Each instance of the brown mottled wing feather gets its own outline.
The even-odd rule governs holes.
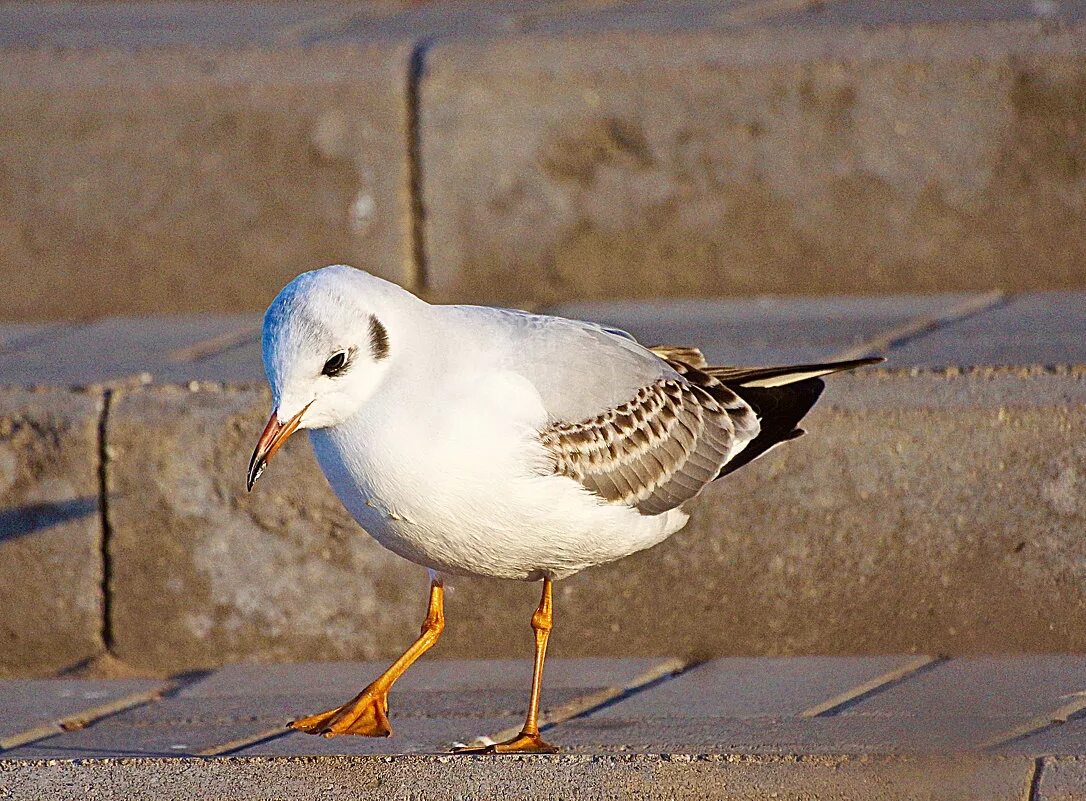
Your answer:
[[[626,503],[644,514],[659,514],[682,504],[715,478],[736,449],[757,436],[758,420],[747,404],[715,378],[679,360],[667,360],[681,377],[663,378],[639,390],[634,398],[593,418],[572,423],[558,422],[541,431],[541,440],[555,458],[555,472],[569,476],[607,500]]]
[[[709,366],[702,352],[698,348],[691,346],[657,345],[648,348],[655,354],[666,361],[671,362],[677,361],[694,368],[703,369]]]

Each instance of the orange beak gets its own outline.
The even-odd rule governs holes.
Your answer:
[[[308,404],[285,424],[281,423],[278,418],[277,411],[273,411],[268,422],[259,439],[250,461],[247,476],[247,490],[251,491],[255,483],[261,476],[267,464],[282,445],[297,429],[300,424],[302,416],[308,408]]]

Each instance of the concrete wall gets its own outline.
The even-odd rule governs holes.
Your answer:
[[[713,487],[693,504],[691,525],[655,549],[563,581],[556,589],[555,653],[568,655],[953,653],[1086,650],[1085,575],[1086,376],[1080,370],[1046,371],[1036,369],[913,374],[903,371],[838,378],[809,420],[808,435]],[[167,672],[239,660],[371,659],[392,657],[415,635],[425,606],[426,572],[381,549],[350,520],[325,484],[304,439],[291,440],[253,494],[243,493],[245,463],[269,400],[261,389],[149,387],[113,390],[103,417],[93,394],[2,392],[4,450],[13,466],[5,503],[24,509],[0,570],[6,605],[0,670],[8,674],[51,672],[105,649],[140,671]],[[438,656],[525,656],[531,644],[529,622],[538,587],[510,582],[456,579],[448,599],[448,628]],[[37,526],[42,515],[66,518]]]
[[[1086,133],[1086,33],[1078,4],[1062,4],[1051,19],[1031,19],[1027,4],[980,16],[972,6],[929,8],[913,20],[849,5],[823,14],[790,12],[791,4],[749,4],[746,11],[689,3],[666,14],[576,4],[417,9],[268,7],[241,16],[235,7],[176,4],[138,20],[125,3],[53,8],[30,3],[3,8],[0,73],[0,273],[19,278],[0,287],[0,319],[81,318],[120,313],[261,310],[289,277],[315,266],[346,260],[442,298],[527,304],[590,297],[1080,287],[1086,285]]]

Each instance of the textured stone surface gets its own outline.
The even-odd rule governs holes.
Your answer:
[[[530,660],[421,662],[392,693],[393,738],[340,737],[328,739],[285,732],[283,722],[306,704],[326,703],[352,673],[376,667],[354,663],[234,665],[201,678],[187,677],[178,691],[99,720],[84,728],[56,733],[0,753],[0,790],[35,788],[38,798],[63,777],[74,786],[138,797],[149,775],[169,784],[172,798],[219,789],[215,765],[228,765],[236,777],[256,763],[264,768],[261,787],[285,788],[278,770],[306,775],[325,799],[339,789],[341,756],[351,756],[354,773],[346,789],[357,794],[374,785],[395,798],[407,777],[432,762],[444,771],[415,777],[428,796],[442,794],[446,778],[455,777],[460,797],[522,797],[520,781],[532,792],[610,797],[748,798],[758,791],[778,798],[1038,798],[1038,789],[1057,787],[1072,797],[1086,786],[1074,758],[1052,759],[1050,753],[1081,757],[1081,740],[1068,739],[1054,753],[1042,736],[1072,695],[1057,696],[1081,675],[1086,657],[1041,655],[930,660],[901,656],[833,658],[725,659],[683,670],[664,671],[674,660],[549,660],[544,702],[576,700],[543,735],[564,750],[559,757],[476,758],[446,754],[452,742],[519,726]],[[43,682],[0,681],[4,709],[29,706]],[[133,682],[53,681],[51,687],[77,694],[91,687],[104,694]],[[983,747],[993,736],[1008,730],[1037,733],[997,752]],[[627,689],[616,699],[600,704],[599,691],[615,681]],[[210,760],[185,757],[225,753],[231,757]],[[148,757],[178,757],[167,764]]]
[[[286,281],[305,269],[346,260],[399,280],[410,280],[405,91],[409,47],[391,44],[381,47],[347,46],[306,50],[134,50],[4,51],[0,59],[0,267],[21,279],[0,289],[0,318],[84,317],[98,314],[262,309]]]
[[[897,365],[940,366],[951,365],[1044,364],[1086,364],[1086,292],[1043,292],[1028,293],[1010,298],[1004,303],[983,313],[953,322],[930,334],[905,343],[891,354],[891,363]]]
[[[49,673],[91,656],[102,649],[102,592],[101,526],[98,505],[98,424],[101,398],[97,395],[49,391],[34,393],[16,390],[0,391],[0,610],[0,673]]]
[[[556,587],[555,655],[959,653],[1010,650],[1066,652],[1086,648],[1082,574],[1083,477],[1086,473],[1086,384],[1082,373],[974,371],[956,375],[881,373],[836,378],[809,420],[808,435],[709,489],[693,504],[691,524],[659,547],[563,581]],[[426,573],[383,550],[346,517],[320,474],[303,437],[290,441],[253,495],[244,494],[243,470],[268,409],[266,395],[253,391],[189,391],[160,387],[121,392],[110,415],[113,629],[118,656],[139,667],[172,670],[244,659],[392,658],[416,635],[425,600]],[[447,630],[433,657],[525,657],[531,652],[529,619],[538,597],[537,585],[458,577],[450,583]]]
[[[1086,798],[1086,758],[1077,755],[1076,757],[1048,758],[1043,761],[1043,769],[1037,787],[1037,801],[1081,801]]]
[[[763,717],[741,719],[711,716],[704,712],[700,717],[684,718],[677,715],[660,718],[646,717],[590,716],[559,725],[550,734],[553,740],[574,751],[593,753],[607,752],[701,754],[877,754],[896,753],[919,754],[975,753],[977,748],[994,735],[1013,726],[1013,719],[962,717],[934,720],[907,716],[806,719]]]
[[[715,31],[657,34],[627,32],[438,43],[428,55],[421,110],[428,277],[438,294],[516,302],[609,297],[767,292],[808,293],[1078,286],[1086,244],[1077,223],[1086,202],[1083,180],[1083,29],[1024,23],[875,29],[784,29],[735,33]]]
[[[862,699],[841,713],[847,715],[873,715],[900,714],[903,709],[923,719],[964,717],[1033,719],[1061,706],[1086,689],[1086,660],[1076,654],[1050,655],[987,656],[955,659],[938,665],[869,698]]]
[[[244,468],[270,407],[266,393],[253,391],[193,392],[168,388],[148,388],[118,395],[109,422],[110,457],[109,476],[114,636],[117,656],[136,666],[166,670],[235,661],[243,658],[300,660],[380,657],[402,648],[415,636],[425,608],[426,572],[387,552],[359,530],[330,492],[303,436],[287,444],[256,494],[245,494]]]
[[[898,656],[858,657],[729,658],[713,660],[688,670],[676,678],[646,689],[629,698],[614,703],[594,714],[599,719],[634,717],[661,718],[766,718],[795,717],[814,705],[835,697],[851,688],[908,665],[914,658]]]
[[[238,758],[192,761],[141,759],[34,762],[0,762],[0,787],[19,788],[19,792],[64,801],[84,798],[88,785],[104,797],[160,799],[164,783],[179,801],[217,796],[243,801],[266,798],[268,786],[276,788],[276,793],[299,801],[397,797],[416,798],[423,787],[427,797],[616,799],[632,797],[655,799],[824,799],[828,801],[911,801],[922,798],[987,801],[1020,801],[1031,774],[1032,762],[1025,759],[974,758],[762,757],[735,756],[676,758],[669,755],[575,755],[456,758],[420,755],[397,758]]]
[[[191,315],[159,317],[111,318],[83,324],[69,323],[19,338],[0,355],[0,374],[3,384],[61,386],[81,386],[101,382],[131,379],[141,376],[174,376],[185,369],[178,362],[200,344],[247,331],[250,342],[258,336],[259,321],[250,315]],[[201,365],[187,365],[192,378],[198,378]],[[219,372],[223,379],[233,379],[230,373],[225,370]]]

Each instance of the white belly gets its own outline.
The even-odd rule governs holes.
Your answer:
[[[622,505],[604,502],[569,478],[547,474],[547,455],[535,436],[540,421],[509,416],[510,403],[524,403],[521,387],[504,385],[485,392],[487,403],[470,405],[472,413],[446,419],[438,410],[426,420],[416,420],[409,430],[393,430],[381,409],[368,408],[348,425],[310,432],[321,467],[342,502],[364,529],[388,549],[416,563],[444,572],[528,580],[548,576],[556,579],[655,545],[683,526],[688,518],[679,508],[651,518]]]

